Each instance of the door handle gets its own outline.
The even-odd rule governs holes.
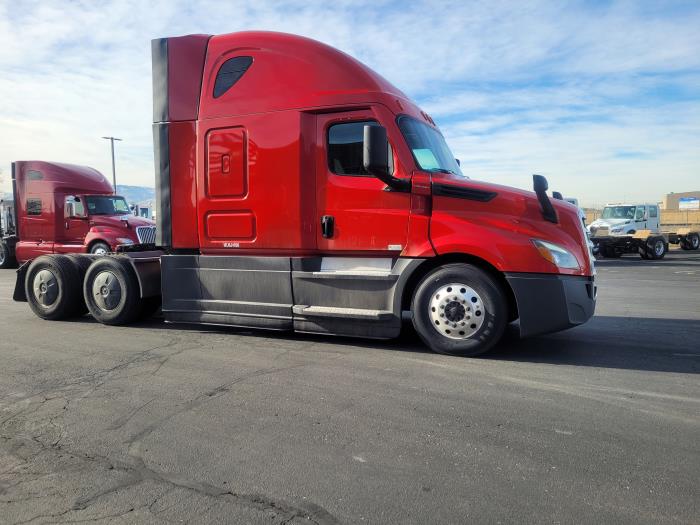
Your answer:
[[[329,215],[325,215],[321,217],[321,230],[323,238],[329,238],[333,237],[334,231],[334,217]]]

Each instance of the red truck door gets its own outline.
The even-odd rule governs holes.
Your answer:
[[[62,203],[64,211],[63,215],[64,221],[62,226],[63,230],[61,241],[64,245],[82,247],[86,236],[89,230],[89,224],[85,206],[84,197],[65,196]]]
[[[410,194],[387,190],[386,185],[374,176],[365,172],[362,166],[363,125],[378,125],[378,118],[371,109],[319,115],[317,119],[317,226],[319,251],[357,252],[380,252],[387,255],[398,255],[406,245],[410,202]],[[394,174],[400,176],[398,165],[394,163],[397,168]]]

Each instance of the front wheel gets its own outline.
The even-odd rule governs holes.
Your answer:
[[[483,354],[494,346],[501,338],[508,320],[508,307],[502,288],[497,281],[481,269],[468,264],[455,263],[446,265],[431,272],[418,285],[412,301],[412,316],[413,324],[420,337],[430,349],[438,353],[471,357]]]
[[[92,245],[90,249],[90,253],[96,255],[106,255],[110,253],[110,249],[109,245],[103,242],[97,242]]]
[[[698,250],[700,247],[700,235],[696,233],[692,233],[687,236],[687,242],[689,251],[690,250]]]
[[[656,237],[648,240],[646,246],[647,258],[653,260],[658,260],[663,259],[668,249],[667,245],[663,237]]]

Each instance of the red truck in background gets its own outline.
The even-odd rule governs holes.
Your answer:
[[[582,221],[575,206],[548,196],[546,179],[534,175],[534,193],[473,180],[464,175],[433,120],[383,77],[344,53],[308,38],[271,32],[244,32],[218,36],[196,35],[152,41],[158,250],[135,245],[118,254],[94,259],[85,272],[63,255],[40,257],[18,271],[15,300],[28,300],[33,311],[42,318],[59,319],[76,315],[85,305],[99,322],[124,325],[151,310],[154,301],[161,299],[166,322],[196,323],[378,338],[395,338],[409,317],[421,338],[435,352],[477,356],[499,341],[508,323],[518,320],[521,337],[551,332],[585,323],[593,314],[595,305],[594,267]]]
[[[22,263],[46,254],[88,253],[102,255],[115,251],[118,246],[155,242],[155,224],[151,220],[132,216],[124,198],[113,194],[112,186],[101,173],[90,167],[39,161],[17,161],[12,164],[12,175],[14,202],[14,230],[0,239],[0,268],[10,267],[17,262]]]

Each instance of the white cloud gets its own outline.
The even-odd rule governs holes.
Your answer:
[[[557,186],[590,202],[621,199],[626,195],[655,200],[668,191],[691,189],[700,179],[700,134],[697,108],[700,101],[700,9],[665,3],[662,8],[633,2],[562,4],[547,2],[447,2],[329,1],[190,2],[186,0],[145,2],[118,0],[99,2],[0,1],[0,168],[8,172],[12,159],[37,158],[89,164],[109,175],[111,169],[108,143],[99,137],[109,134],[125,139],[117,145],[119,179],[122,183],[152,185],[150,39],[190,33],[222,33],[245,29],[266,29],[293,32],[322,40],[363,60],[417,100],[440,121],[456,153],[473,174],[505,184],[529,185],[529,174],[536,170],[550,173]],[[626,151],[644,155],[619,155]],[[669,92],[686,93],[674,98]]]

